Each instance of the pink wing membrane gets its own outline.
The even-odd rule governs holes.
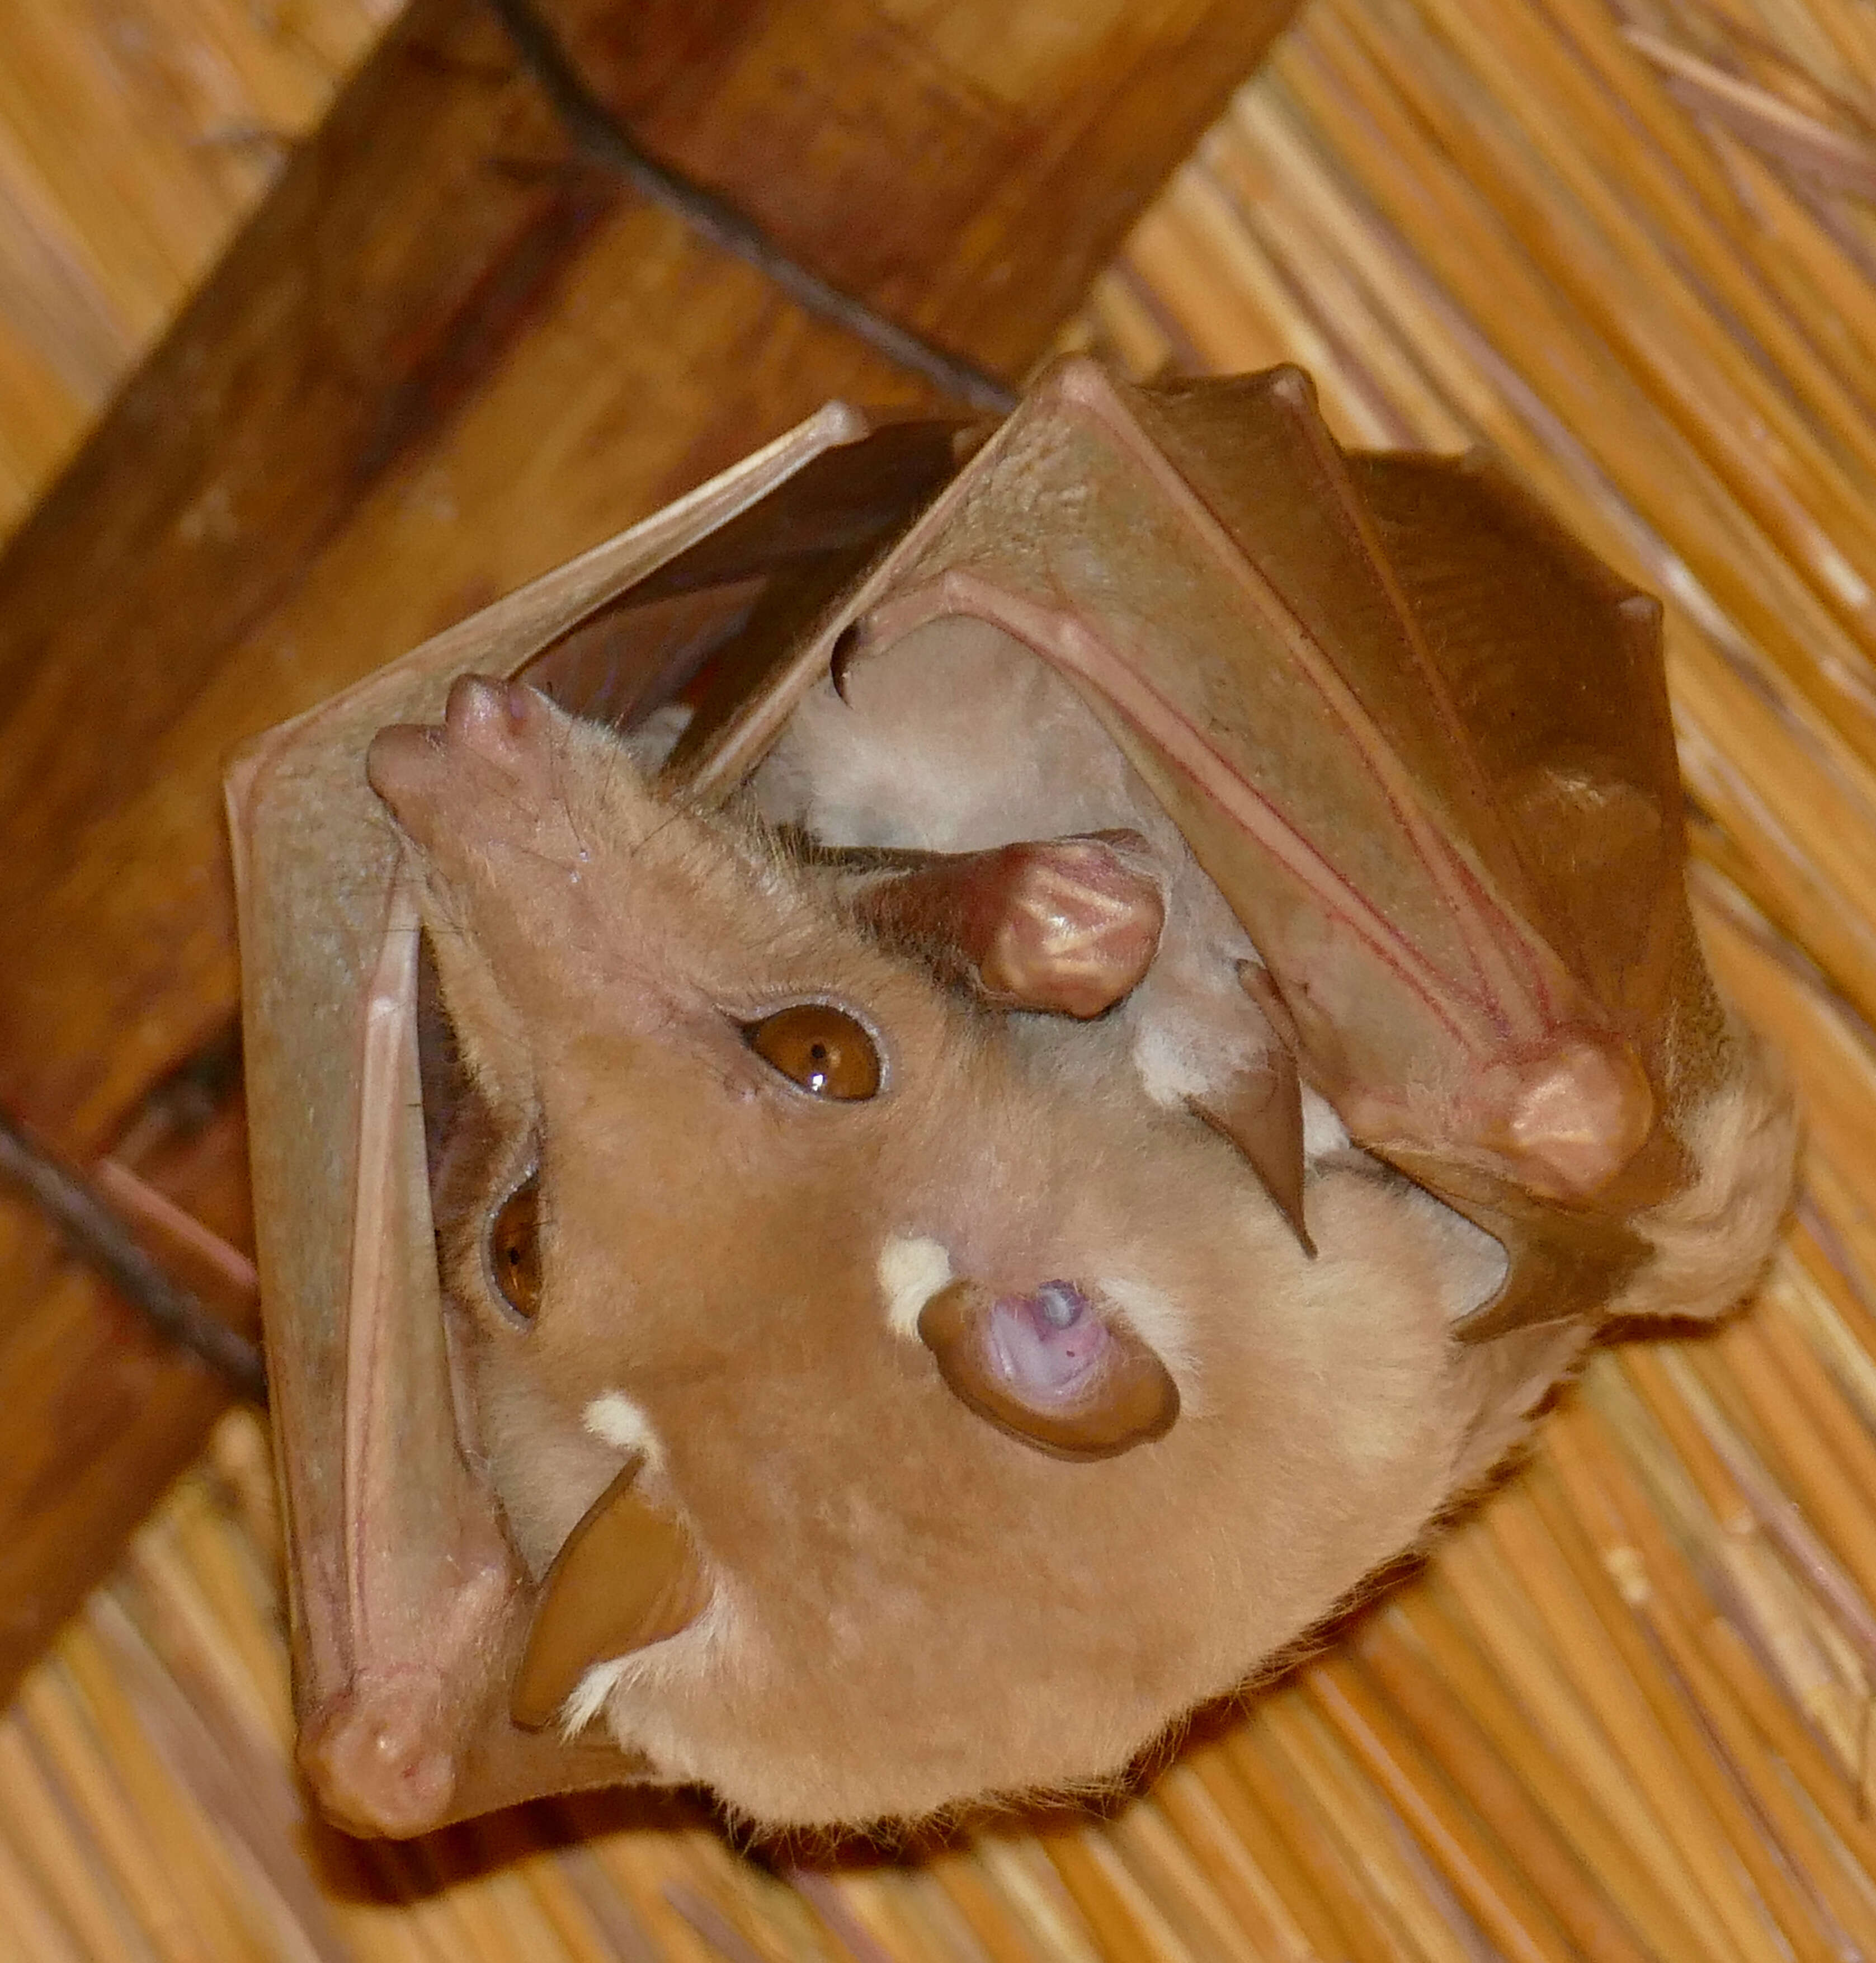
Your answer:
[[[1606,1017],[1546,939],[1519,854],[1438,668],[1429,658],[1305,383],[1292,372],[1209,388],[1204,418],[1182,418],[1180,398],[1125,395],[1087,364],[1071,364],[1029,399],[941,514],[934,511],[860,609],[869,646],[884,645],[930,618],[959,612],[988,620],[1024,642],[1074,679],[1173,816],[1255,941],[1301,1034],[1305,1071],[1365,1143],[1494,1164],[1535,1185],[1567,1192],[1597,1183],[1637,1145],[1649,1112],[1646,1084]],[[1605,1138],[1585,1153],[1577,1135],[1585,1109]],[[1098,546],[1071,514],[1099,504]],[[1220,390],[1238,389],[1242,413],[1218,415]]]

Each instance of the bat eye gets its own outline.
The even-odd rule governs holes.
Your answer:
[[[880,1088],[882,1074],[879,1053],[869,1033],[855,1017],[828,1004],[802,1004],[779,1011],[747,1026],[745,1034],[751,1048],[781,1074],[817,1097],[840,1101],[857,1101],[872,1098]]]
[[[540,1292],[540,1265],[539,1247],[539,1178],[538,1171],[531,1173],[497,1209],[490,1227],[488,1247],[488,1268],[497,1290],[517,1318],[531,1323],[536,1313]]]

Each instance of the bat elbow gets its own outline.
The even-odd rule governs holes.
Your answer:
[[[422,1697],[395,1685],[371,1689],[354,1685],[311,1715],[303,1725],[298,1756],[303,1769],[327,1815],[354,1833],[402,1839],[415,1837],[440,1825],[447,1817],[456,1785],[456,1755],[437,1735],[434,1715]]]

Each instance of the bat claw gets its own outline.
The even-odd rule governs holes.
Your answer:
[[[844,704],[848,703],[847,677],[852,660],[863,644],[866,632],[861,623],[856,620],[847,623],[835,637],[830,654],[829,679],[836,693]]]
[[[1215,1099],[1194,1097],[1186,1101],[1195,1114],[1237,1148],[1308,1257],[1313,1260],[1317,1253],[1305,1222],[1304,1126],[1300,1081],[1294,1058],[1281,1044],[1272,1044],[1258,1065],[1230,1079]]]
[[[539,831],[559,810],[552,705],[524,684],[466,674],[451,684],[440,723],[392,725],[376,733],[365,760],[367,780],[402,831],[424,849],[457,844],[467,837],[502,834],[539,847]]]
[[[1520,1075],[1493,1145],[1518,1167],[1523,1184],[1547,1196],[1585,1199],[1604,1190],[1636,1156],[1654,1129],[1657,1115],[1652,1087],[1641,1062],[1625,1046],[1585,1042],[1561,1048]]]

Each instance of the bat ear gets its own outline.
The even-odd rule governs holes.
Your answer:
[[[961,854],[923,854],[912,866],[866,885],[854,896],[858,911],[876,927],[913,942],[993,1004],[1087,1019],[1103,1013],[1126,996],[1144,975],[1157,952],[1165,917],[1164,900],[1148,860],[1147,841],[1135,831],[1119,831],[1013,844]]]
[[[694,1543],[682,1523],[633,1490],[642,1462],[635,1458],[597,1500],[568,1536],[540,1587],[538,1605],[511,1696],[511,1715],[517,1727],[539,1731],[551,1721],[589,1668],[677,1635],[694,1620],[708,1600],[708,1586]]]
[[[917,1327],[949,1388],[975,1412],[1027,1444],[1061,1458],[1083,1460],[1113,1456],[1164,1435],[1179,1415],[1180,1392],[1164,1363],[1131,1328],[1103,1316],[1077,1286],[1055,1280],[1027,1294],[998,1296],[976,1283],[956,1282],[933,1295],[920,1313]]]

